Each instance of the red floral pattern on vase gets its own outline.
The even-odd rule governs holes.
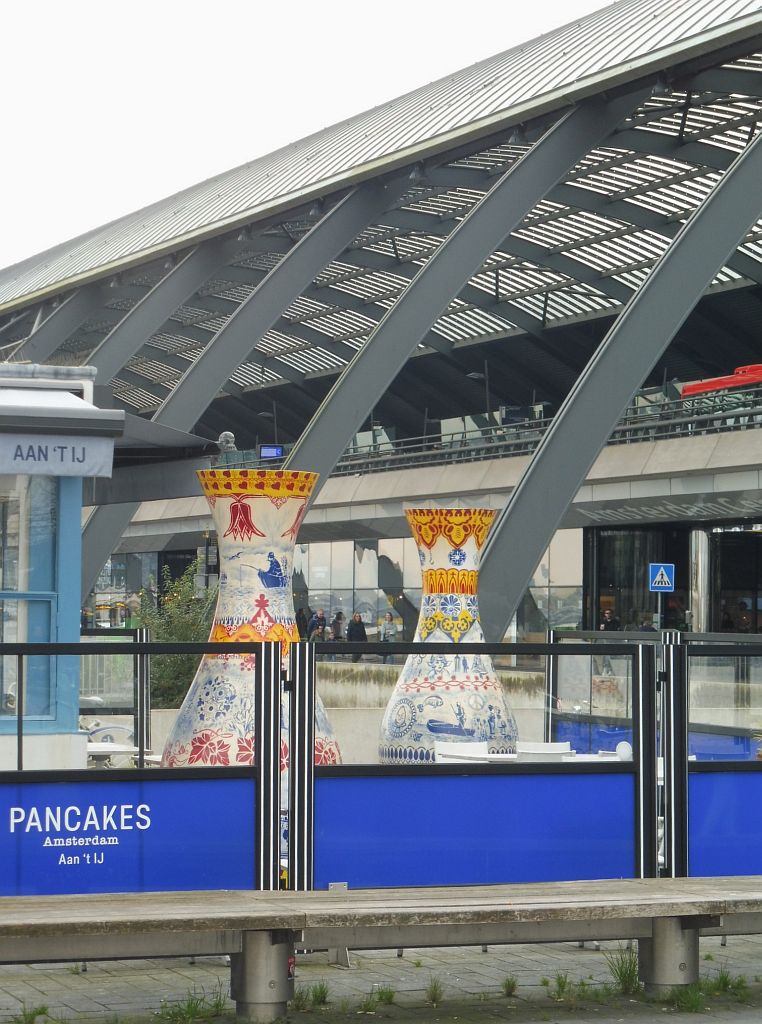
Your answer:
[[[195,734],[191,741],[191,747],[188,761],[189,765],[205,764],[210,765],[229,765],[230,736],[207,731],[202,733]]]
[[[326,743],[323,738],[316,738],[315,745],[315,765],[331,765],[340,764],[341,761],[337,746],[334,741]]]
[[[237,739],[237,745],[236,762],[246,764],[254,764],[255,744],[253,736],[244,736]]]

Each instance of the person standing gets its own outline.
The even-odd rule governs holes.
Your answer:
[[[618,631],[621,627],[620,621],[614,614],[613,609],[608,608],[604,609],[598,628],[601,631]],[[614,672],[610,657],[608,655],[604,655],[599,663],[598,673],[609,676],[614,674]]]
[[[397,631],[397,625],[394,621],[391,611],[387,611],[384,616],[380,630],[380,638],[383,643],[391,643],[395,642]],[[384,654],[382,658],[383,664],[387,663],[387,659],[392,656]]]
[[[621,627],[620,621],[614,614],[613,610],[610,608],[605,608],[598,628],[602,631],[618,631]]]
[[[348,642],[367,642],[367,635],[364,623],[359,612],[355,612],[347,626],[346,637]],[[352,662],[359,662],[361,658],[362,654],[352,654]]]
[[[307,631],[308,639],[312,639],[312,635],[316,628],[321,627],[324,631],[327,624],[325,614],[323,609],[319,608],[310,618]]]
[[[299,607],[295,616],[295,621],[299,634],[300,640],[308,640],[309,636],[308,627],[308,619],[303,607]]]
[[[342,611],[338,610],[335,614],[331,622],[330,626],[331,640],[336,641],[342,641],[344,638],[344,616]]]
[[[321,624],[318,620],[310,634],[309,639],[310,642],[321,642],[326,640],[326,630],[325,621]]]

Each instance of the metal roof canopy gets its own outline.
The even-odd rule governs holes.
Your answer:
[[[616,315],[687,217],[714,187],[734,155],[744,147],[759,114],[759,98],[730,94],[720,103],[716,94],[686,92],[655,96],[609,144],[589,152],[563,184],[536,207],[450,304],[422,344],[421,354],[439,353],[457,365],[467,347],[520,337],[540,340],[530,351],[546,353],[539,369],[553,382],[551,337],[556,329]],[[309,397],[313,379],[340,373],[446,237],[507,167],[527,151],[527,145],[508,138],[437,166],[414,168],[406,194],[377,224],[369,226],[338,259],[331,261],[230,375],[222,393],[244,402],[244,414],[271,387],[295,385],[303,391],[304,413],[289,424],[287,414],[280,418],[285,436],[296,437],[317,403]],[[175,259],[149,265],[100,289],[103,304],[77,327],[55,322],[72,301],[66,300],[23,341],[31,315],[8,326],[8,344],[32,355],[48,323],[48,335],[67,336],[52,357],[62,361],[88,360],[110,340],[114,394],[125,407],[144,416],[153,413],[271,270],[330,204],[314,210],[253,236],[238,232],[232,260],[209,252],[212,242],[197,250],[203,269],[160,304],[161,290],[177,280],[189,257],[180,251]],[[710,287],[711,293],[762,281],[762,253],[757,226]],[[695,75],[699,86],[729,75],[726,85],[761,92],[758,57],[745,58],[728,67]],[[572,383],[580,361],[560,361],[556,404]],[[122,367],[118,366],[128,331],[135,351]],[[157,313],[136,323],[147,302],[161,305]],[[708,113],[713,117],[712,136],[705,134]],[[660,151],[643,156],[633,146]],[[622,138],[628,148],[613,145]]]

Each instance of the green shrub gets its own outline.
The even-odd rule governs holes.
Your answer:
[[[620,945],[617,950],[604,952],[604,957],[614,982],[617,991],[624,995],[630,995],[637,994],[641,988],[638,973],[638,960],[636,952]]]
[[[168,643],[208,642],[217,598],[217,590],[212,588],[199,597],[196,592],[195,578],[199,571],[199,562],[192,562],[179,578],[173,580],[168,566],[164,567],[158,600],[151,592],[142,591],[139,624],[149,630],[151,642]],[[198,655],[161,655],[151,657],[151,701],[154,708],[179,708],[198,667],[200,659]]]
[[[515,995],[517,988],[517,980],[515,976],[506,976],[503,980],[501,985],[503,993],[507,998]]]

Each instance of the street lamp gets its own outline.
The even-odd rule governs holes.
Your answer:
[[[273,425],[274,443],[278,443],[277,407],[274,400],[272,402],[272,411],[262,411],[257,414],[262,418],[268,419],[273,421]]]
[[[488,361],[484,359],[484,371],[471,371],[466,375],[469,379],[476,380],[483,380],[485,385],[485,405],[488,422],[491,417],[490,398]]]

